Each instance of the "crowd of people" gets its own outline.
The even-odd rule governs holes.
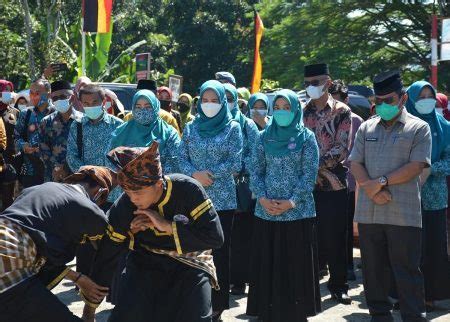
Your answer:
[[[67,80],[48,81],[44,76],[32,82],[29,97],[15,94],[13,83],[0,79],[0,170],[2,211],[0,218],[0,321],[95,321],[95,310],[105,297],[115,305],[108,321],[168,321],[220,321],[223,312],[230,308],[230,294],[248,295],[246,313],[263,321],[278,322],[302,321],[321,312],[320,278],[330,275],[327,286],[335,303],[351,304],[348,280],[356,280],[353,258],[354,222],[358,223],[365,296],[372,321],[393,321],[392,310],[399,308],[403,321],[427,321],[426,312],[433,310],[434,301],[450,298],[450,269],[447,244],[448,177],[450,173],[450,128],[447,98],[426,81],[418,81],[405,88],[399,71],[382,72],[373,79],[375,97],[372,117],[365,121],[348,107],[348,89],[342,80],[332,80],[327,64],[309,64],[304,68],[304,85],[308,99],[304,104],[292,89],[277,90],[271,103],[266,95],[237,87],[234,75],[224,71],[202,84],[196,97],[184,92],[175,103],[171,89],[148,79],[139,81],[131,106],[124,106],[113,91],[103,89],[86,77],[80,77],[74,87]],[[85,303],[82,319],[77,317],[49,291],[65,278],[73,281]],[[76,257],[76,272],[66,265]]]

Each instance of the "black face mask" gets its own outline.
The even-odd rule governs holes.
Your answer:
[[[181,113],[185,113],[189,111],[190,110],[190,106],[184,103],[177,103],[178,108]]]
[[[160,101],[161,107],[161,108],[167,111],[170,111],[171,108],[170,107],[171,101],[162,100]]]

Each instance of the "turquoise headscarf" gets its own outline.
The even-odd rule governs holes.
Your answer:
[[[225,82],[224,86],[226,91],[232,94],[234,102],[234,106],[232,110],[230,112],[232,116],[232,117],[235,121],[239,122],[241,129],[243,130],[245,126],[246,118],[242,113],[239,108],[238,103],[238,93],[236,87],[231,84]]]
[[[120,125],[112,134],[111,144],[111,148],[122,146],[135,147],[145,147],[150,145],[154,141],[158,141],[160,151],[164,150],[165,143],[171,132],[170,125],[164,122],[159,115],[160,107],[160,103],[154,94],[154,93],[149,90],[139,90],[134,96],[132,102],[133,113],[134,112],[136,103],[140,98],[144,98],[150,103],[153,116],[151,124],[143,125],[137,122],[133,119]]]
[[[197,107],[198,115],[192,123],[198,125],[199,134],[203,137],[213,137],[220,133],[226,126],[232,122],[232,117],[228,109],[225,88],[222,83],[215,80],[209,80],[202,85],[200,89],[200,97],[197,103]],[[201,105],[203,95],[206,90],[213,90],[218,97],[221,108],[218,114],[211,118],[207,117],[202,110]]]
[[[408,97],[406,104],[407,111],[411,114],[422,119],[429,124],[432,134],[432,162],[440,161],[439,160],[442,153],[450,143],[450,123],[442,116],[436,113],[435,109],[429,114],[421,114],[416,110],[415,105],[423,88],[429,86],[433,93],[436,99],[436,91],[431,84],[425,81],[417,81],[410,86],[407,91]]]
[[[252,94],[249,99],[248,102],[248,106],[250,110],[253,109],[254,104],[259,100],[263,101],[265,103],[267,111],[269,108],[269,101],[266,95],[258,92],[259,93]]]
[[[278,91],[272,104],[274,105],[277,99],[281,97],[285,99],[289,102],[291,110],[296,115],[290,125],[286,127],[281,127],[271,118],[268,123],[266,129],[262,132],[263,144],[266,153],[275,156],[283,156],[295,151],[300,150],[307,139],[313,133],[306,129],[303,123],[303,112],[296,93],[287,89],[283,89]]]

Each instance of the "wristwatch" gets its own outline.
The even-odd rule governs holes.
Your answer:
[[[388,178],[385,176],[381,176],[378,180],[381,186],[386,187],[384,186],[388,186]]]

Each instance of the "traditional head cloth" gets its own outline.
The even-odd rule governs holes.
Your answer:
[[[433,163],[439,160],[443,152],[450,143],[450,123],[447,122],[444,117],[438,114],[435,109],[429,114],[421,114],[416,110],[415,105],[419,98],[421,91],[428,86],[432,91],[436,98],[436,92],[432,85],[425,81],[417,81],[410,86],[407,91],[408,97],[406,104],[407,111],[413,115],[420,118],[429,124],[432,134],[432,150],[431,159]]]
[[[139,99],[143,98],[149,102],[151,106],[151,111],[153,115],[151,123],[146,125],[140,124],[133,119],[120,125],[112,134],[110,146],[114,148],[122,146],[135,147],[147,147],[154,141],[158,141],[160,150],[163,151],[167,140],[172,132],[171,126],[164,122],[159,115],[160,109],[160,103],[154,94],[154,93],[149,90],[139,90],[134,96],[132,101],[133,111],[134,113],[136,103]]]
[[[236,83],[235,78],[231,73],[224,71],[220,71],[222,72],[217,72],[215,75],[216,80],[220,82],[224,82],[222,81],[228,82],[235,86],[236,86]]]
[[[382,96],[386,95],[399,90],[403,89],[403,83],[399,71],[389,71],[378,74],[374,77],[373,84],[375,95]]]
[[[303,112],[296,93],[291,90],[283,89],[278,91],[272,103],[274,105],[278,98],[284,98],[290,105],[291,111],[296,115],[290,125],[286,127],[281,127],[271,118],[262,134],[264,149],[266,153],[275,156],[283,156],[288,154],[291,152],[300,150],[305,142],[312,133],[305,128],[302,118]]]
[[[239,98],[243,99],[247,101],[248,101],[251,95],[250,91],[245,87],[241,87],[237,89],[238,94]]]
[[[110,98],[117,107],[117,109],[120,111],[118,112],[124,113],[125,111],[125,109],[123,105],[116,94],[112,90],[108,89],[104,89],[105,95],[106,96]]]
[[[189,108],[188,110],[184,112],[180,111],[180,115],[182,127],[184,128],[185,124],[190,120],[190,117],[192,117],[191,113],[191,109],[193,98],[187,93],[182,93],[178,98],[178,102],[179,102],[181,98],[185,98],[188,100],[188,104]]]
[[[162,86],[158,88],[157,91],[158,96],[163,92],[164,92],[168,93],[170,98],[169,100],[171,101],[173,96],[172,91],[171,89],[165,86]]]
[[[96,182],[97,182],[100,187],[104,189],[100,196],[98,200],[100,204],[104,203],[107,198],[109,193],[116,184],[116,174],[109,169],[105,167],[97,166],[89,166],[82,166],[77,172],[65,178],[64,181],[65,183],[74,184],[78,183],[86,178],[90,178]]]
[[[11,92],[14,90],[14,86],[13,86],[12,82],[2,79],[0,79],[0,92],[2,92],[6,91],[6,88],[9,87]],[[5,110],[8,106],[8,105],[0,101],[0,110]]]
[[[178,98],[178,101],[180,101],[180,99],[184,97],[185,98],[188,100],[188,104],[191,105],[193,100],[192,96],[191,95],[187,93],[185,93],[181,94]]]
[[[327,64],[323,63],[318,63],[320,64],[315,64],[305,65],[304,68],[304,77],[311,77],[325,75],[329,75],[329,69]]]
[[[262,93],[256,93],[251,95],[248,101],[248,106],[250,110],[253,109],[255,103],[259,100],[263,101],[265,103],[267,111],[269,108],[269,101],[266,95]]]
[[[119,185],[125,190],[137,191],[153,185],[162,178],[162,169],[160,161],[160,156],[157,142],[153,142],[149,148],[136,148],[118,147],[108,153],[107,156],[109,159],[119,170],[117,174],[117,180]]]
[[[52,93],[59,90],[72,90],[72,88],[70,82],[63,80],[57,80],[59,81],[52,82],[51,85],[51,91]]]
[[[225,83],[224,86],[226,91],[230,93],[233,97],[234,105],[233,109],[229,111],[231,114],[233,119],[239,123],[242,130],[244,130],[246,119],[246,118],[242,113],[239,108],[238,103],[238,93],[236,87],[228,83]]]
[[[146,89],[152,91],[156,91],[157,89],[156,81],[154,80],[141,79],[140,81],[139,79],[137,86],[137,90],[144,89]]]
[[[232,122],[232,117],[228,109],[225,88],[223,84],[215,80],[211,80],[204,82],[200,89],[200,97],[197,103],[197,110],[199,115],[192,123],[197,125],[200,136],[205,137],[213,137],[220,133],[226,126]],[[218,114],[211,118],[207,117],[202,110],[201,105],[203,94],[208,90],[213,90],[216,94],[221,105],[221,108]]]
[[[436,99],[439,104],[439,106],[445,110],[448,109],[448,98],[445,94],[441,93],[437,93],[436,95]]]

